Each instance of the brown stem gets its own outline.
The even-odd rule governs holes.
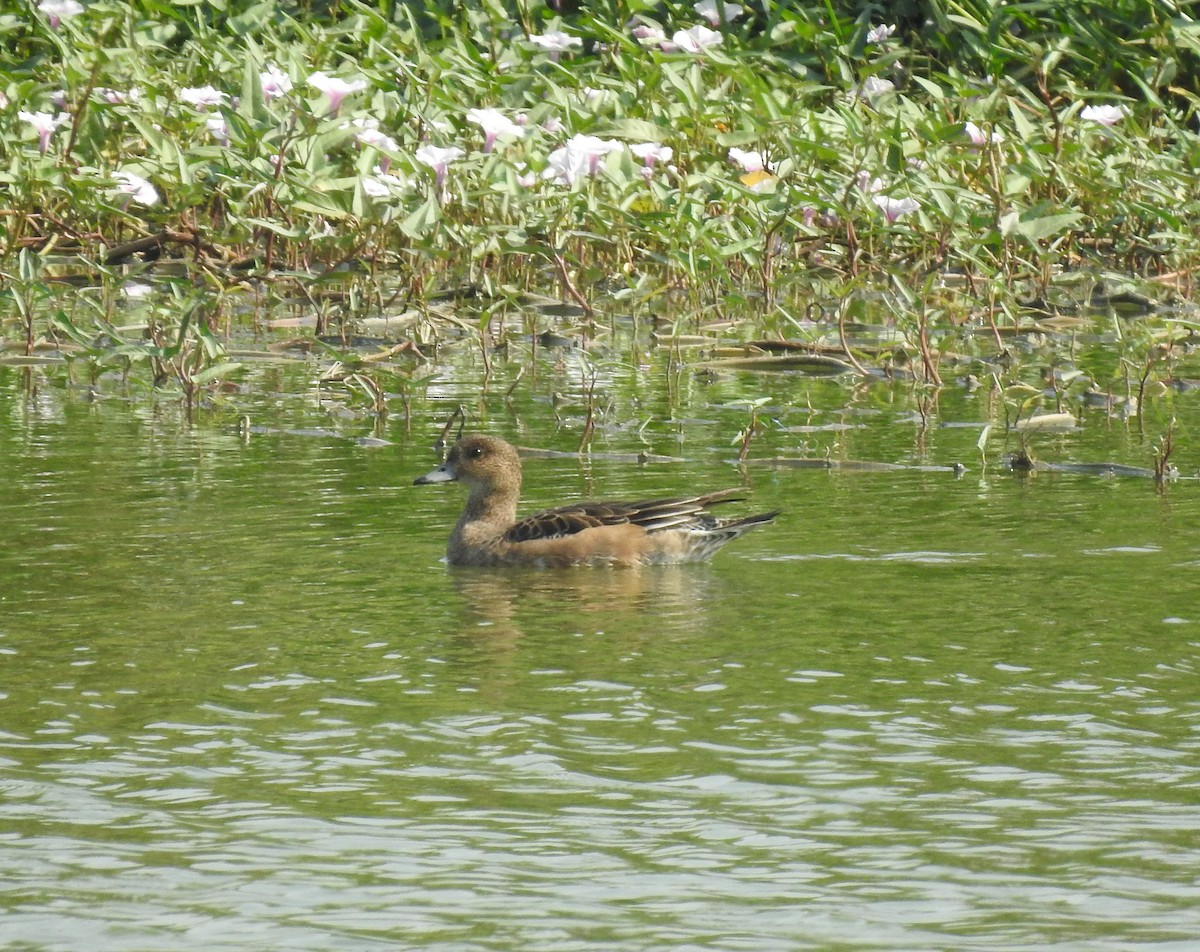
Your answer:
[[[559,252],[555,251],[553,257],[559,277],[567,294],[582,308],[589,318],[594,315],[593,308],[575,287],[571,281],[565,259]]]

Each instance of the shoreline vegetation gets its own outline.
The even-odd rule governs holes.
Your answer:
[[[920,386],[940,387],[945,355],[959,352],[1002,392],[1015,422],[1041,405],[1047,391],[1020,379],[1018,340],[1038,332],[1064,350],[1097,320],[1134,320],[1114,338],[1120,365],[1110,381],[1060,374],[1053,393],[1122,389],[1136,414],[1144,397],[1185,378],[1197,319],[1190,300],[1200,249],[1199,29],[1185,4],[1124,0],[1100,10],[1085,3],[776,3],[510,2],[401,4],[228,2],[198,5],[33,0],[0,16],[0,179],[6,199],[0,213],[0,345],[10,352],[52,347],[87,356],[95,372],[149,368],[148,381],[179,381],[189,401],[240,367],[226,349],[233,324],[252,325],[283,307],[304,310],[317,336],[333,333],[346,345],[361,321],[416,314],[390,356],[419,361],[444,329],[485,335],[532,300],[587,327],[616,312],[666,318],[665,339],[699,331],[698,354],[747,369],[781,369],[826,359],[859,376],[902,365]],[[734,342],[704,328],[731,315],[744,319]],[[374,367],[347,376],[379,405]],[[129,308],[148,309],[135,334],[122,333]]]

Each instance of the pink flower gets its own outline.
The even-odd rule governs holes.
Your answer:
[[[260,85],[264,99],[268,102],[286,95],[293,89],[293,83],[290,77],[276,66],[268,64],[266,69],[260,73]]]
[[[562,121],[558,116],[550,116],[542,122],[541,126],[544,131],[552,135],[562,132],[564,128]]]
[[[468,121],[480,125],[485,135],[485,139],[483,151],[487,153],[491,152],[498,137],[503,136],[507,138],[521,138],[524,134],[524,129],[519,125],[505,116],[495,108],[486,109],[469,109],[466,115]]]
[[[684,52],[696,54],[702,53],[710,47],[721,45],[724,39],[723,34],[718,31],[711,30],[702,25],[697,25],[687,30],[680,30],[673,34],[671,41],[678,49]]]
[[[336,77],[329,76],[323,72],[315,72],[308,77],[308,84],[326,96],[329,101],[329,115],[336,115],[343,100],[349,95],[367,88],[366,80],[360,79],[349,81]]]
[[[186,88],[179,90],[178,98],[199,110],[204,110],[210,107],[223,105],[228,99],[228,95],[209,85],[204,87]]]
[[[83,13],[86,9],[76,0],[42,0],[38,5],[38,10],[47,16],[52,29],[57,29],[61,21]]]
[[[1104,105],[1100,106],[1087,106],[1082,109],[1079,114],[1082,119],[1111,127],[1121,120],[1128,114],[1128,110],[1122,105]]]
[[[51,137],[56,128],[67,123],[71,118],[65,113],[60,113],[56,115],[46,112],[33,113],[19,110],[18,116],[20,120],[30,124],[38,134],[39,142],[39,152],[43,154],[48,150]]]
[[[124,201],[127,205],[130,201],[150,207],[159,201],[159,195],[153,185],[147,180],[131,172],[117,171],[112,175],[120,184],[118,190],[119,194],[125,196]]]
[[[722,12],[725,22],[731,22],[743,14],[744,9],[741,5],[734,3],[720,3],[719,9],[719,0],[702,0],[696,3],[693,8],[697,14],[705,19],[714,27],[719,25],[722,21]]]

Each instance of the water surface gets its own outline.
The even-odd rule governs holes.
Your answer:
[[[597,451],[668,453],[689,462],[645,467],[602,459],[529,461],[526,496],[529,509],[588,495],[634,496],[745,484],[751,509],[785,509],[778,523],[742,538],[708,565],[629,571],[477,572],[449,570],[440,559],[462,497],[458,486],[412,487],[437,460],[430,446],[449,408],[473,393],[473,426],[531,446],[573,449],[581,411],[552,412],[544,398],[570,374],[546,361],[545,380],[508,402],[449,372],[408,424],[397,412],[384,425],[314,400],[304,367],[249,388],[187,423],[173,399],[106,388],[98,400],[60,380],[0,368],[0,877],[4,883],[0,941],[15,949],[178,949],[898,949],[1191,948],[1200,932],[1199,584],[1197,485],[1044,473],[1025,478],[981,461],[974,444],[991,414],[983,397],[952,389],[923,423],[903,383],[878,383],[850,402],[842,385],[799,376],[683,378],[668,390],[658,365],[616,367],[609,385],[619,408],[600,430]],[[751,456],[797,455],[806,439],[835,456],[968,466],[966,474],[910,470],[863,473],[731,465],[747,398],[771,396],[775,421]],[[1042,457],[1147,464],[1154,433],[1096,410],[1078,433],[1042,439]],[[1171,408],[1188,434],[1200,420],[1183,399]]]

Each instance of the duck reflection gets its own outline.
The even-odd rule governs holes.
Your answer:
[[[477,569],[466,571],[450,570],[450,582],[465,601],[462,629],[483,631],[494,644],[514,644],[527,634],[559,631],[568,635],[592,629],[624,634],[634,639],[680,635],[705,629],[706,607],[715,596],[713,573],[705,566],[664,565],[612,570],[570,569],[552,570]]]

